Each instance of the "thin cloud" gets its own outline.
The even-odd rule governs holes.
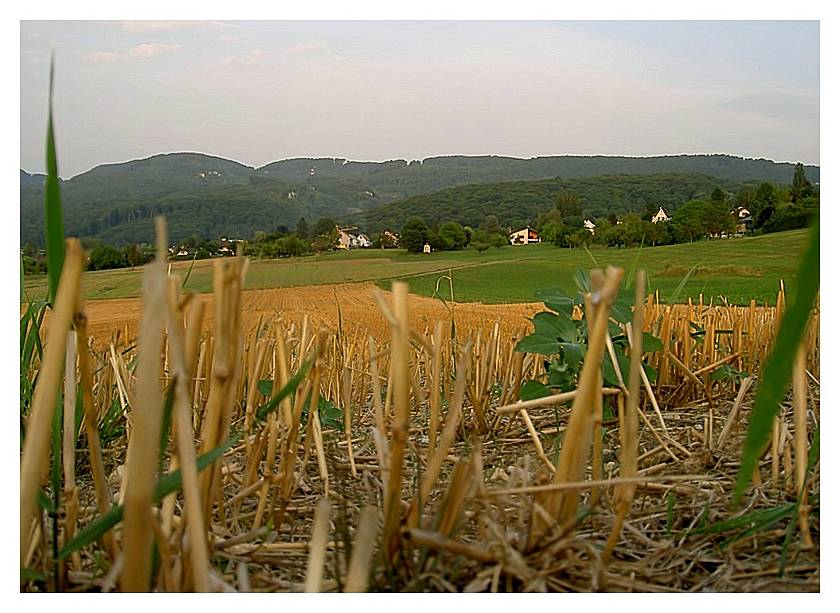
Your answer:
[[[259,64],[265,56],[265,50],[259,49],[253,49],[245,55],[234,55],[223,58],[222,63],[229,66],[251,66]]]
[[[120,25],[123,30],[130,33],[151,33],[165,31],[171,31],[193,29],[219,29],[233,26],[224,22],[216,21],[201,21],[179,20],[162,21],[146,20],[138,21],[121,21]]]
[[[766,90],[751,92],[732,97],[722,101],[719,106],[726,110],[784,120],[818,120],[820,107],[818,96],[803,92],[779,89],[766,89]]]
[[[87,61],[94,63],[109,63],[114,61],[119,58],[119,54],[114,52],[108,51],[95,51],[97,52],[88,53],[86,56]]]
[[[290,46],[283,50],[283,55],[296,55],[317,52],[317,51],[326,50],[328,47],[327,43],[320,41],[307,41],[309,42],[300,43]]]
[[[177,51],[181,49],[181,45],[176,44],[154,43],[142,43],[129,49],[127,54],[132,57],[149,57],[165,53]]]

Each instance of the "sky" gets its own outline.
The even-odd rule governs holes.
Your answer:
[[[357,160],[419,159],[445,154],[530,156],[599,154],[643,156],[684,153],[719,153],[819,164],[819,21],[652,22],[648,21],[478,21],[370,22],[288,21],[284,22],[22,21],[20,33],[20,165],[29,172],[43,172],[50,55],[55,53],[55,124],[60,176],[67,178],[96,166],[175,151],[199,151],[256,166],[291,157],[336,157]]]

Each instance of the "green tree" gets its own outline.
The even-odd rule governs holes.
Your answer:
[[[297,236],[303,239],[309,238],[309,225],[304,217],[300,217],[297,223],[295,232]]]
[[[563,189],[557,195],[555,203],[555,207],[560,213],[563,218],[574,217],[579,217],[582,213],[580,197],[575,191],[567,189]]]
[[[332,218],[322,217],[316,223],[313,232],[313,236],[317,237],[324,236],[328,236],[334,232],[337,224]]]
[[[98,244],[91,250],[89,260],[89,266],[90,270],[101,270],[125,267],[127,263],[124,253],[109,245]]]
[[[499,234],[507,236],[508,233],[506,231],[500,224],[499,220],[497,216],[492,214],[486,216],[484,221],[479,228],[484,230],[490,234]]]
[[[779,201],[777,190],[772,184],[765,182],[759,186],[754,200],[752,214],[754,229],[761,229],[764,224],[770,219]]]
[[[716,201],[712,200],[704,209],[704,219],[708,233],[714,236],[719,236],[724,233],[728,234],[734,232],[737,225],[736,218],[730,213],[729,208],[723,201]]]
[[[307,243],[301,238],[295,235],[291,235],[279,240],[279,250],[282,255],[293,257],[298,257],[304,255],[308,249]]]
[[[677,232],[678,237],[683,241],[692,242],[706,235],[707,233],[707,213],[708,203],[703,200],[696,199],[685,203],[675,211],[671,222],[674,226]]]
[[[492,235],[487,230],[479,229],[473,233],[470,243],[471,247],[481,254],[491,246]]]
[[[798,163],[795,166],[793,178],[790,193],[792,202],[797,203],[801,200],[812,195],[813,189],[805,174],[804,164]]]
[[[458,250],[463,249],[467,244],[467,237],[463,227],[456,222],[451,221],[442,225],[439,230],[440,237],[450,245],[448,249]]]
[[[411,217],[403,227],[400,234],[400,243],[402,247],[413,253],[421,253],[428,237],[428,228],[425,222],[419,217]]]

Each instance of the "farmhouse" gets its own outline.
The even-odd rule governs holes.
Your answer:
[[[745,234],[752,229],[752,223],[751,212],[743,206],[738,206],[732,213],[737,219],[737,224],[735,232],[736,236]]]
[[[595,233],[595,225],[591,220],[587,219],[583,222],[584,229],[585,228],[590,231],[591,235]]]
[[[336,231],[338,232],[338,238],[337,249],[346,249],[348,250],[354,247],[353,243],[355,236],[350,231],[357,229],[354,227],[342,228],[336,227]]]
[[[372,246],[372,242],[366,234],[356,232],[357,228],[355,227],[340,228],[336,225],[336,230],[338,233],[338,238],[337,249],[368,248]]]
[[[660,205],[658,212],[651,218],[651,222],[655,224],[657,223],[670,221],[670,218]]]
[[[540,243],[541,240],[537,232],[529,227],[524,228],[524,229],[514,232],[509,235],[510,245],[520,245],[536,243]]]

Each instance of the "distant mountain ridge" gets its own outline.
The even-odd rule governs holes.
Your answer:
[[[270,231],[282,224],[293,227],[302,215],[312,222],[323,215],[345,220],[364,221],[366,212],[411,197],[465,185],[591,177],[606,175],[703,174],[726,183],[790,183],[795,164],[717,154],[640,157],[606,156],[557,156],[526,158],[498,156],[441,156],[412,161],[357,162],[339,158],[296,158],[277,161],[255,168],[228,159],[199,153],[168,153],[132,161],[101,165],[61,182],[67,234],[95,238],[116,244],[153,241],[152,216],[166,213],[173,242],[197,235],[209,239],[224,235],[249,238],[257,230]],[[43,175],[21,172],[21,242],[43,242]],[[806,174],[811,182],[819,182],[819,166],[806,166]]]

